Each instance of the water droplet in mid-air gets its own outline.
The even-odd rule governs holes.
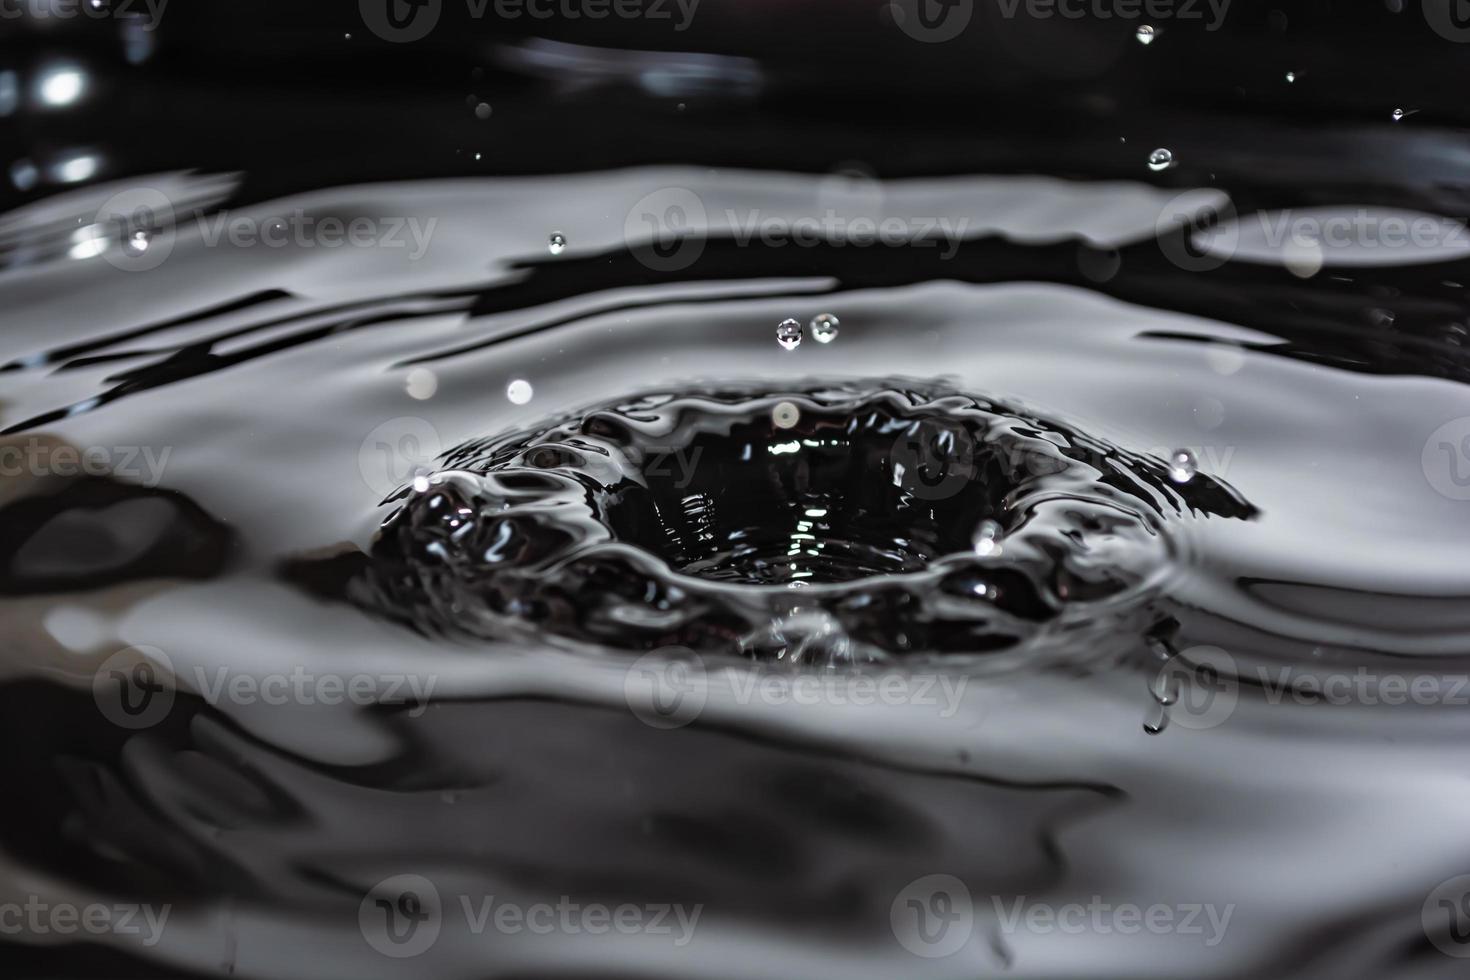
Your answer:
[[[151,236],[147,231],[138,230],[131,233],[125,241],[125,250],[134,255],[140,255],[147,251],[151,243]]]
[[[1170,467],[1169,474],[1171,479],[1177,483],[1187,483],[1192,479],[1198,470],[1198,466],[1195,456],[1189,450],[1179,449],[1172,454],[1169,461]]]
[[[1293,84],[1296,79],[1296,75],[1294,71],[1287,71],[1285,77],[1286,81]]]
[[[1150,25],[1142,25],[1137,30],[1135,35],[1137,40],[1144,45],[1148,45],[1152,43],[1156,36],[1156,29]]]
[[[530,402],[533,396],[533,389],[531,384],[523,379],[516,379],[509,383],[506,390],[506,395],[510,402],[517,405],[524,405]]]
[[[800,408],[790,401],[782,401],[775,406],[772,412],[772,419],[775,426],[782,429],[788,429],[794,427],[800,419]]]
[[[785,350],[794,350],[800,345],[803,333],[802,325],[796,319],[785,319],[777,326],[777,340]]]
[[[1172,152],[1166,148],[1158,148],[1153,150],[1148,159],[1148,165],[1151,170],[1156,171],[1161,171],[1166,169],[1172,165],[1174,161]]]
[[[980,524],[973,537],[972,542],[976,554],[983,557],[999,554],[1001,543],[1002,528],[997,521],[987,519]]]
[[[826,344],[831,342],[837,337],[840,326],[840,321],[835,315],[824,313],[813,318],[809,325],[813,336],[819,343]]]
[[[489,119],[493,111],[492,107],[488,103],[480,102],[474,107],[474,113],[477,119],[484,120]]]
[[[567,238],[562,232],[555,232],[550,235],[548,242],[548,250],[552,256],[557,256],[563,253],[567,245]]]

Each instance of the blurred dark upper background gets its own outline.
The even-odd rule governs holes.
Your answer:
[[[595,0],[167,0],[0,0],[0,210],[79,184],[167,170],[245,171],[245,199],[369,180],[574,171],[657,163],[820,171],[857,167],[884,177],[967,172],[1017,172],[1228,186],[1233,174],[1267,175],[1285,195],[1410,200],[1454,211],[1470,168],[1469,111],[1461,83],[1470,76],[1470,5],[1454,0],[1213,0]],[[1145,160],[1158,145],[1174,150],[1177,166],[1154,174]]]

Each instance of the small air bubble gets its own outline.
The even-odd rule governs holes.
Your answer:
[[[482,120],[486,120],[491,117],[493,110],[489,103],[479,102],[474,109],[474,113],[477,119]]]
[[[560,232],[555,232],[549,237],[548,244],[548,250],[552,256],[557,256],[563,253],[567,245],[567,239],[565,235]]]
[[[976,554],[983,557],[993,556],[1000,553],[1002,528],[996,521],[987,519],[980,524],[973,536],[972,543]]]
[[[1156,29],[1150,25],[1142,25],[1137,30],[1135,35],[1137,40],[1142,44],[1146,46],[1152,43],[1156,36]]]
[[[506,390],[506,394],[509,401],[517,405],[524,405],[530,402],[533,396],[533,387],[529,382],[523,379],[516,379],[509,383]]]
[[[1173,164],[1174,160],[1172,152],[1166,148],[1158,148],[1153,150],[1148,159],[1148,165],[1150,169],[1157,172],[1167,169]]]
[[[1198,466],[1195,456],[1188,450],[1181,449],[1174,452],[1170,458],[1170,466],[1169,475],[1174,482],[1182,484],[1190,481],[1197,472]]]
[[[812,335],[819,343],[826,344],[831,342],[839,335],[840,321],[835,315],[824,313],[813,318],[809,325]]]
[[[796,349],[802,341],[803,329],[799,321],[792,319],[782,320],[777,329],[777,338],[780,345],[788,351]]]
[[[773,424],[778,428],[787,429],[794,427],[800,420],[800,411],[798,406],[789,401],[781,401],[773,408],[772,415]]]

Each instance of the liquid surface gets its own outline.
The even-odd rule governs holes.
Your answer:
[[[1470,442],[1464,252],[1451,242],[1365,260],[1364,249],[1303,251],[1257,216],[1318,200],[1301,189],[1308,151],[1282,136],[1282,165],[1212,184],[1208,140],[1173,140],[1161,170],[1152,135],[1116,142],[1073,150],[1052,178],[1043,146],[892,180],[722,145],[723,166],[618,166],[579,172],[274,187],[271,175],[173,172],[67,188],[0,218],[0,463],[20,462],[0,487],[0,708],[4,901],[169,907],[161,932],[4,936],[18,970],[52,976],[251,977],[1451,977],[1463,975],[1459,875],[1468,874],[1465,675],[1470,639]],[[1451,144],[1408,130],[1392,162],[1359,133],[1331,202],[1386,218],[1453,214]],[[396,228],[403,246],[238,245],[209,222],[223,214],[262,229],[330,218]],[[649,51],[594,58],[546,42],[501,53],[578,91],[650,75]],[[669,908],[668,930],[595,931],[575,912],[546,935],[482,918],[490,897],[512,907]],[[735,57],[653,65],[685,97],[747,98],[769,76]],[[753,234],[750,223],[826,220],[817,245]],[[109,200],[142,184],[171,202],[144,221]],[[1119,43],[1148,57],[1168,51],[1172,36],[1127,25]],[[852,222],[904,221],[899,244],[856,243]],[[478,92],[464,123],[517,125],[513,97],[482,116]],[[1171,928],[1131,928],[1119,908],[1171,914]],[[1422,182],[1388,191],[1391,162]],[[1076,907],[1087,928],[1046,925]]]

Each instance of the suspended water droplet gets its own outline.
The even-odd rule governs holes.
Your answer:
[[[1294,71],[1289,71],[1285,73],[1285,78],[1288,83],[1293,83],[1296,79],[1296,75]]]
[[[531,402],[533,395],[533,387],[529,382],[523,379],[515,379],[508,384],[506,394],[509,401],[517,405],[523,405]]]
[[[999,554],[1001,545],[1002,528],[997,521],[987,519],[979,525],[972,539],[972,543],[976,554],[985,557]]]
[[[1152,43],[1156,36],[1156,29],[1150,25],[1142,25],[1137,30],[1135,35],[1137,40],[1144,45],[1148,45]]]
[[[477,119],[482,120],[486,120],[492,115],[493,109],[488,103],[480,102],[474,107],[474,113]]]
[[[787,429],[794,427],[800,419],[800,408],[790,401],[781,401],[773,408],[772,415],[773,424],[778,428]]]
[[[147,251],[151,243],[151,235],[145,230],[136,230],[129,235],[124,244],[125,250],[134,255],[141,255]]]
[[[785,319],[777,326],[777,339],[781,346],[788,351],[796,349],[802,341],[803,329],[801,324],[796,319]]]
[[[1151,170],[1156,171],[1161,171],[1166,169],[1172,165],[1174,161],[1173,153],[1168,149],[1163,147],[1153,150],[1148,159],[1148,165]]]
[[[1177,483],[1187,483],[1198,472],[1198,466],[1195,456],[1189,450],[1181,449],[1175,451],[1170,458],[1170,478]]]
[[[839,335],[840,321],[835,315],[824,313],[818,315],[811,320],[809,326],[813,336],[819,343],[826,344],[831,342]]]
[[[1402,120],[1406,114],[1402,108],[1395,108],[1391,114],[1393,120],[1398,121]]]
[[[548,240],[548,250],[551,255],[557,256],[563,253],[568,243],[565,235],[559,231],[551,234]]]

